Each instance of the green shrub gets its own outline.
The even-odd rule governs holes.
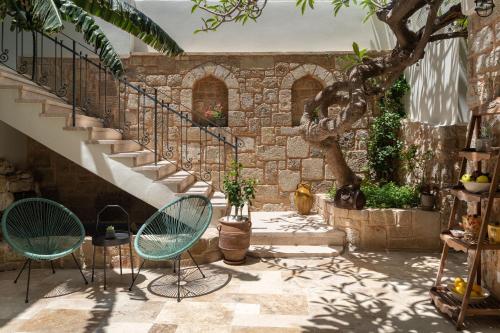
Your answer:
[[[361,190],[365,195],[367,200],[366,207],[373,208],[408,208],[417,206],[419,203],[419,191],[414,187],[407,185],[400,186],[390,182],[383,185],[379,185],[370,183],[366,183],[361,186]]]
[[[380,100],[378,104],[381,111],[380,116],[376,117],[370,129],[369,136],[367,140],[368,166],[371,175],[376,182],[384,182],[395,181],[397,178],[399,161],[401,158],[401,152],[403,147],[403,143],[399,137],[399,133],[401,126],[401,119],[406,115],[403,98],[405,94],[410,88],[405,78],[402,75],[385,94]]]
[[[420,197],[417,188],[406,185],[400,186],[391,182],[383,185],[379,185],[372,183],[366,183],[362,184],[361,189],[367,198],[366,207],[371,208],[408,208],[418,206]],[[335,197],[336,187],[332,186],[328,192],[328,196],[332,199]]]

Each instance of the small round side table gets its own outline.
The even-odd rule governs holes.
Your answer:
[[[134,278],[133,255],[132,250],[132,234],[130,230],[130,221],[128,213],[119,205],[107,205],[97,214],[96,233],[92,238],[93,251],[92,270],[92,276],[91,281],[94,282],[95,260],[96,247],[103,247],[103,257],[104,263],[103,267],[104,273],[104,291],[107,287],[106,278],[106,262],[107,248],[118,246],[119,250],[120,271],[120,275],[123,275],[122,264],[121,246],[128,244],[130,253],[130,261],[132,276],[132,281]],[[117,209],[123,212],[126,217],[127,230],[119,231],[115,231],[113,238],[107,238],[105,234],[98,232],[107,226],[112,224],[109,222],[101,221],[101,214],[109,209]],[[115,224],[116,220],[112,223]]]

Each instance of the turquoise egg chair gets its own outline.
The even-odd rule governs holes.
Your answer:
[[[24,270],[28,265],[28,276],[25,302],[29,302],[29,293],[31,266],[31,261],[50,261],[52,272],[55,273],[53,261],[71,254],[86,284],[88,283],[73,252],[79,248],[84,241],[85,233],[83,225],[76,215],[59,203],[44,198],[28,198],[16,202],[6,209],[2,218],[2,230],[3,236],[8,245],[16,252],[27,258],[13,283],[16,283]]]
[[[198,241],[209,226],[212,216],[212,205],[207,197],[199,195],[189,195],[180,198],[168,204],[160,209],[147,220],[138,231],[134,241],[134,248],[138,255],[143,259],[138,272],[135,276],[129,289],[131,290],[146,260],[159,261],[174,260],[174,272],[176,272],[176,260],[177,262],[177,301],[180,301],[180,287],[181,255],[185,252],[187,252],[204,278],[205,276],[189,250]]]

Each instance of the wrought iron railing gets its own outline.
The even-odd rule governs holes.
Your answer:
[[[164,160],[175,165],[178,170],[184,170],[195,175],[201,180],[212,183],[216,189],[220,189],[223,175],[231,160],[238,160],[238,149],[244,143],[228,129],[219,127],[215,124],[203,125],[193,121],[191,111],[179,111],[175,105],[165,102],[156,88],[152,88],[145,85],[135,85],[129,82],[126,77],[116,78],[99,60],[96,51],[64,34],[52,36],[36,31],[9,30],[6,26],[9,22],[5,21],[1,23],[0,46],[0,63],[14,70],[28,78],[72,106],[72,126],[77,126],[78,114],[88,115],[102,119],[105,127],[114,129],[122,133],[124,139],[132,140],[138,143],[145,149],[154,153],[154,163]]]

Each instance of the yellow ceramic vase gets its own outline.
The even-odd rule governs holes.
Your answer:
[[[314,200],[312,192],[309,184],[300,183],[297,188],[294,195],[294,202],[299,214],[304,215],[308,215],[312,209]]]

